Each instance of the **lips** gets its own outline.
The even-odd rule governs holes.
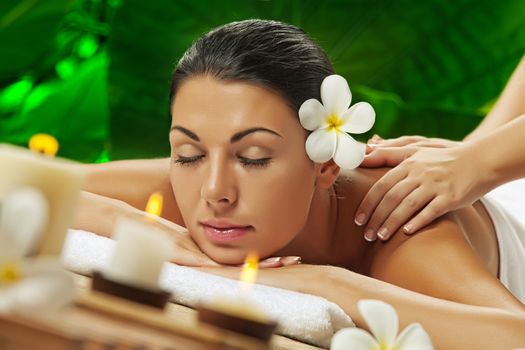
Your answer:
[[[202,226],[205,233],[210,240],[221,243],[226,242],[231,242],[239,240],[245,236],[251,231],[253,230],[253,226],[249,225],[245,225],[234,223],[228,220],[218,219],[214,219],[201,222],[200,223]]]

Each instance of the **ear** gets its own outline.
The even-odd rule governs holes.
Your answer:
[[[316,181],[316,185],[322,188],[327,188],[331,187],[337,178],[340,172],[340,168],[332,159],[322,164],[318,164],[318,168]]]

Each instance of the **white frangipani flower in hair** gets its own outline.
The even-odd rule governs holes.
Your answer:
[[[339,331],[332,337],[330,350],[434,350],[433,345],[428,335],[419,323],[413,323],[408,326],[398,335],[398,317],[393,307],[387,303],[377,300],[360,300],[358,303],[358,310],[365,320],[373,335],[362,329],[358,328],[346,328]]]
[[[324,79],[321,85],[321,102],[315,99],[306,100],[299,109],[299,116],[301,124],[305,129],[313,131],[308,137],[306,143],[306,151],[311,160],[318,163],[323,163],[333,158],[336,164],[343,169],[352,169],[358,167],[364,158],[365,152],[365,145],[354,140],[348,133],[359,134],[366,132],[373,126],[375,119],[375,111],[369,103],[360,102],[350,107],[352,95],[347,82],[341,75],[330,75]]]

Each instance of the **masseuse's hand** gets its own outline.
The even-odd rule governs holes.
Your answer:
[[[480,175],[473,165],[473,152],[462,143],[440,139],[433,139],[416,136],[409,136],[385,141],[376,136],[369,141],[369,150],[361,166],[366,167],[380,167],[387,166],[394,167],[375,183],[364,198],[356,212],[356,224],[365,225],[365,239],[372,241],[377,237],[386,240],[401,227],[405,233],[412,234],[446,212],[471,204],[483,193],[475,184]]]

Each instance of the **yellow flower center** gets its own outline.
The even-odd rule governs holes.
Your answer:
[[[5,284],[10,285],[8,284],[13,284],[19,281],[21,277],[21,273],[18,264],[14,263],[6,263],[0,266],[0,285]]]
[[[387,344],[385,342],[381,342],[378,349],[376,350],[397,350],[397,347],[391,347]]]
[[[343,121],[338,115],[334,114],[332,114],[326,118],[326,122],[328,126],[328,130],[331,131],[340,131],[340,128],[343,123]]]

